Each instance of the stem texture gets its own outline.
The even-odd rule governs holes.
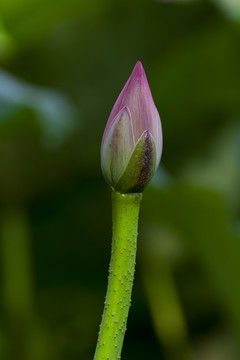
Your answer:
[[[104,308],[94,360],[116,360],[120,359],[123,342],[126,329],[128,314],[131,302],[131,297],[134,275],[135,266],[139,211],[142,194],[120,194],[113,191],[112,196],[113,228],[112,251],[109,272],[108,285]]]

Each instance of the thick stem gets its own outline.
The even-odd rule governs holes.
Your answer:
[[[136,252],[139,210],[142,194],[130,194],[124,195],[114,192],[112,195],[113,217],[113,230],[112,251],[109,272],[109,276],[107,293],[104,305],[104,309],[94,360],[116,360],[120,359],[123,342],[126,329],[127,319],[131,301],[131,297],[134,275]]]

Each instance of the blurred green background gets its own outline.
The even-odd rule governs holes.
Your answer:
[[[106,288],[111,241],[111,194],[102,177],[100,166],[100,140],[111,109],[137,60],[142,60],[163,125],[164,148],[161,166],[144,194],[141,210],[137,267],[132,306],[122,356],[124,360],[142,359],[185,360],[240,360],[240,65],[240,0],[186,1],[34,0],[1,0],[0,5],[0,306],[0,359],[5,360],[63,360],[92,359],[94,352]]]

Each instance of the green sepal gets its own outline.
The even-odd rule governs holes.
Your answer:
[[[141,193],[147,184],[151,179],[155,171],[156,161],[156,146],[153,138],[150,132],[146,130],[142,135],[137,142],[130,158],[122,174],[113,188],[120,193]]]

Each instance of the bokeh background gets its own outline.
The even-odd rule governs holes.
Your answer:
[[[145,192],[141,208],[139,241],[133,299],[122,356],[123,360],[144,359],[183,360],[240,360],[240,82],[240,0],[191,1],[29,0],[0,0],[0,281],[0,356],[2,360],[85,360],[93,358],[106,288],[111,241],[111,194],[101,175],[99,152],[102,134],[112,106],[138,59],[143,63],[156,105],[161,115],[164,137],[164,150],[160,168]]]

